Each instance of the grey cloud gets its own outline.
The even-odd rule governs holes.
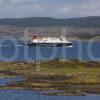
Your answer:
[[[99,12],[100,6],[100,0],[0,0],[0,18],[15,17],[26,17],[43,16],[55,17],[62,18],[74,17],[87,16],[93,16],[100,15],[100,10]]]

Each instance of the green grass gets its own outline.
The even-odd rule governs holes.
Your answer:
[[[21,75],[27,75],[32,76],[36,74],[37,75],[57,75],[61,76],[65,75],[72,76],[77,79],[77,78],[82,79],[90,79],[90,80],[92,79],[97,80],[95,81],[99,83],[100,81],[99,82],[100,78],[99,80],[100,76],[100,62],[83,62],[75,60],[65,61],[61,62],[63,61],[55,60],[50,60],[52,61],[42,62],[39,63],[38,61],[38,64],[34,63],[22,62],[10,62],[0,63],[0,72],[1,70],[6,71],[12,71]],[[2,73],[4,74],[0,74],[0,76],[5,76],[6,73]],[[39,71],[36,71],[37,68],[40,68]],[[77,81],[76,79],[75,81]]]

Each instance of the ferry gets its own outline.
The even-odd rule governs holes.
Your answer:
[[[33,35],[32,41],[27,44],[29,47],[36,46],[50,47],[57,47],[55,46],[60,47],[64,46],[71,47],[72,47],[72,42],[66,40],[66,38],[64,37],[56,38],[58,37],[47,37],[39,36],[35,35],[34,37]]]

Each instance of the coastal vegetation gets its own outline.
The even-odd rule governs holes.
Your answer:
[[[87,62],[88,61],[69,60],[60,59],[56,59],[54,60],[45,61],[35,62],[5,62],[0,63],[0,77],[3,78],[8,78],[19,76],[21,76],[26,79],[25,80],[17,82],[11,82],[5,86],[0,86],[0,89],[29,89],[43,91],[48,91],[46,92],[40,92],[40,94],[49,95],[83,95],[86,93],[95,93],[100,94],[100,62],[95,62],[91,61]],[[52,92],[47,92],[49,91],[54,91]],[[58,92],[55,92],[56,91]]]

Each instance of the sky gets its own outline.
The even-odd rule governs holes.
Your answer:
[[[0,18],[14,18],[31,17],[46,17],[63,18],[72,18],[77,17],[94,16],[100,16],[100,0],[0,0]]]

